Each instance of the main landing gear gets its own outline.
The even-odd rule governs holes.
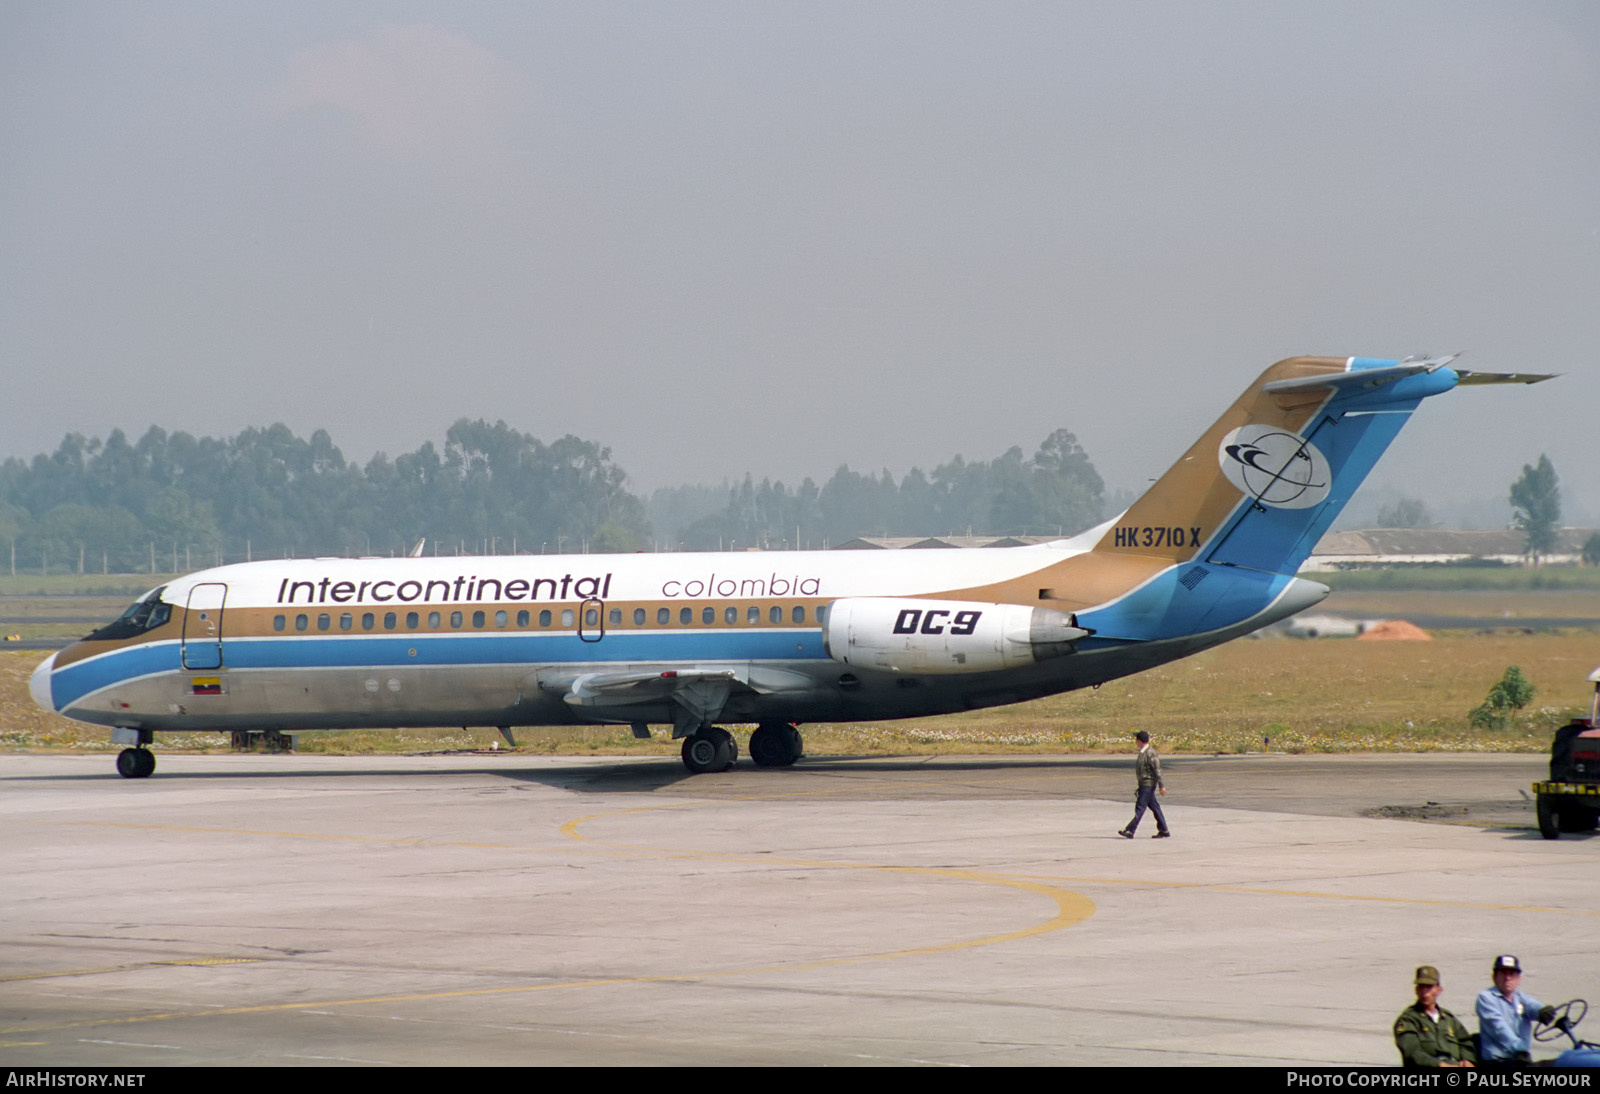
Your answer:
[[[721,772],[732,768],[738,757],[738,744],[729,732],[716,726],[702,725],[695,733],[684,738],[681,755],[686,768],[693,774]],[[749,745],[751,759],[760,767],[781,767],[793,765],[803,755],[803,743],[799,731],[789,723],[762,723],[751,735]]]
[[[749,743],[749,749],[752,760],[760,767],[784,767],[793,765],[803,754],[803,744],[800,732],[790,723],[763,723],[752,733]]]
[[[713,726],[702,726],[696,733],[684,738],[681,754],[684,764],[691,773],[698,774],[724,771],[732,768],[737,760],[738,751],[737,742],[726,730]]]
[[[125,748],[119,753],[116,763],[118,773],[125,778],[144,778],[150,776],[156,769],[156,758],[151,751],[143,747]]]

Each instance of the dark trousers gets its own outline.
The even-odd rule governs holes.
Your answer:
[[[1147,808],[1152,812],[1158,827],[1158,831],[1164,832],[1169,830],[1157,797],[1157,789],[1153,787],[1140,787],[1137,792],[1135,810],[1133,818],[1126,828],[1129,833],[1135,832]]]

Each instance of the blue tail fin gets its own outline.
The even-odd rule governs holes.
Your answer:
[[[1204,562],[1272,573],[1294,574],[1423,398],[1453,389],[1459,378],[1444,359],[1395,361],[1363,358],[1299,358],[1284,359],[1266,370],[1209,431],[1101,538],[1094,551],[1162,558],[1170,562]]]

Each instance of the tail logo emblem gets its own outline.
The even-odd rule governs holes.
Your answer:
[[[1223,473],[1234,486],[1263,505],[1288,509],[1310,508],[1326,500],[1330,492],[1331,474],[1326,458],[1313,444],[1297,434],[1273,427],[1253,424],[1234,429],[1222,441],[1217,457]]]

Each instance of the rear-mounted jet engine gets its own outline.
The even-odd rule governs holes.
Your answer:
[[[1077,626],[1070,613],[1022,605],[904,598],[848,598],[833,602],[828,608],[824,633],[825,649],[834,660],[856,667],[906,673],[946,674],[984,672],[1012,668],[1073,653],[1076,641],[1092,633]]]

